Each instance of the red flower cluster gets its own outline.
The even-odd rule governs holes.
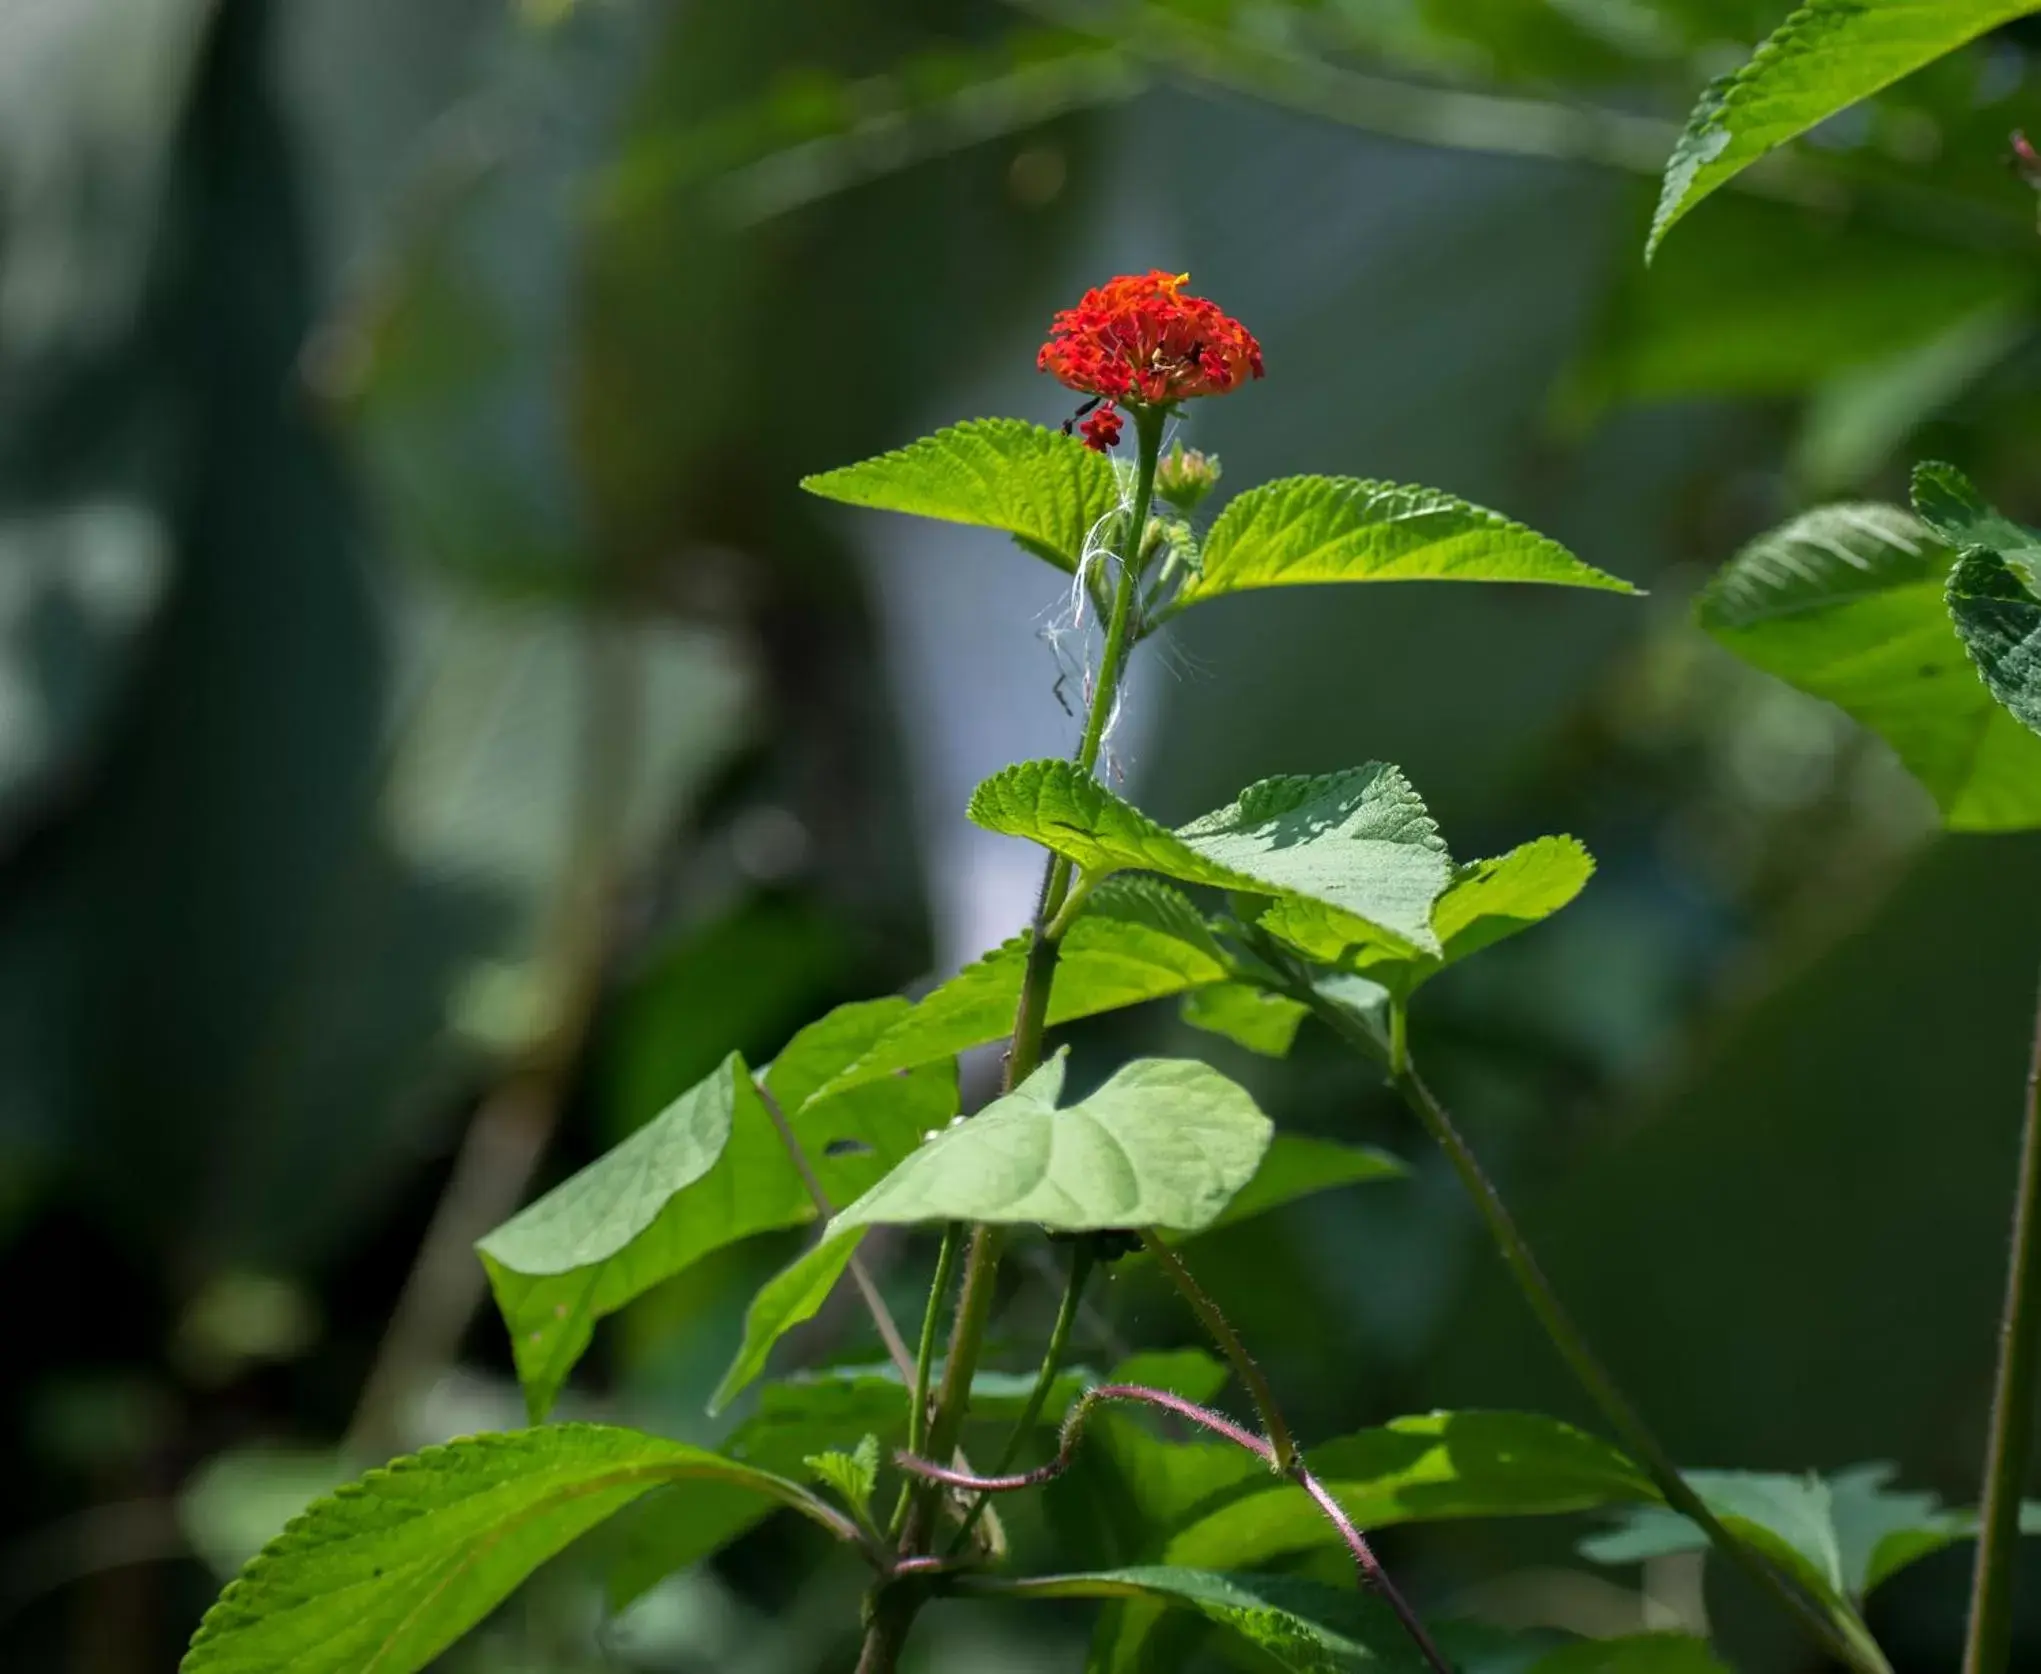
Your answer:
[[[1048,340],[1038,354],[1038,366],[1070,388],[1101,399],[1107,404],[1082,426],[1087,445],[1102,451],[1117,441],[1121,422],[1112,402],[1160,405],[1191,397],[1229,393],[1249,378],[1263,376],[1262,352],[1253,334],[1209,300],[1181,294],[1189,275],[1154,272],[1139,276],[1122,276],[1087,292],[1076,307],[1057,313]]]

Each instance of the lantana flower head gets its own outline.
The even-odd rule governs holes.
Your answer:
[[[1188,275],[1157,272],[1122,276],[1086,292],[1078,304],[1055,315],[1049,338],[1038,353],[1038,366],[1070,388],[1103,401],[1108,412],[1114,403],[1160,406],[1193,397],[1228,393],[1250,378],[1263,376],[1262,348],[1244,326],[1207,299],[1183,294]],[[1087,445],[1102,449],[1118,439],[1117,414],[1109,425],[1098,414],[1083,427]]]

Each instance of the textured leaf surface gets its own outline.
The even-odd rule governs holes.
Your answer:
[[[812,1200],[741,1059],[734,1055],[646,1126],[485,1238],[478,1246],[506,1324],[533,1418],[542,1417],[591,1339],[594,1322],[720,1247],[763,1231],[801,1224],[816,1217]],[[955,1111],[954,1069],[938,1064],[865,1090],[794,1108],[791,1125],[832,1199],[859,1194]],[[910,1008],[896,999],[843,1008],[796,1036],[766,1079],[782,1105],[863,1051]]]
[[[1276,902],[1262,916],[1262,925],[1319,961],[1360,972],[1405,996],[1444,968],[1539,923],[1575,899],[1593,875],[1594,861],[1583,846],[1571,837],[1553,836],[1533,840],[1503,856],[1458,868],[1433,909],[1431,926],[1439,953],[1410,955],[1384,946],[1346,916],[1300,900]]]
[[[1676,1633],[1652,1633],[1578,1642],[1547,1655],[1533,1664],[1529,1674],[1731,1674],[1727,1665],[1716,1658],[1703,1640]]]
[[[1935,799],[1948,826],[1957,830],[2013,830],[2041,824],[2041,743],[1996,702],[1969,662],[1944,603],[1945,580],[1955,557],[1922,520],[1894,507],[1843,504],[1809,512],[1750,544],[1719,573],[1697,602],[1698,622],[1725,647],[1782,680],[1834,704],[1885,739]]]
[[[2014,568],[1995,552],[1978,550],[1965,553],[1951,572],[1946,593],[1947,604],[1957,632],[1987,688],[2006,711],[2037,735],[2041,735],[2041,599]]]
[[[1139,1059],[1127,1064],[1088,1098],[1058,1109],[1068,1052],[1060,1052],[1016,1089],[968,1120],[937,1133],[831,1222],[819,1243],[766,1284],[750,1307],[741,1352],[711,1401],[718,1410],[762,1371],[773,1342],[819,1310],[869,1227],[956,1221],[1035,1225],[1062,1232],[1151,1227],[1193,1232],[1209,1226],[1258,1169],[1274,1131],[1249,1094],[1208,1065],[1189,1060]]]
[[[849,504],[1007,531],[1028,550],[1074,573],[1087,543],[1121,504],[1120,484],[1109,459],[1057,431],[1014,419],[993,418],[955,424],[900,450],[801,480],[806,491]]]
[[[1113,878],[1093,891],[1081,913],[1065,933],[1052,983],[1047,1022],[1053,1025],[1224,981],[1232,968],[1194,906],[1182,894],[1151,878]],[[1021,989],[1029,939],[1024,933],[981,959],[910,1007],[855,1060],[833,1078],[825,1090],[833,1094],[902,1070],[940,1061],[1011,1034]]]
[[[1387,1605],[1372,1594],[1342,1591],[1300,1578],[1201,1571],[1171,1566],[1146,1566],[1031,1579],[1002,1589],[1003,1593],[1039,1598],[1133,1599],[1194,1611],[1237,1632],[1273,1660],[1275,1667],[1301,1674],[1417,1674],[1427,1666]]]
[[[1398,769],[1379,762],[1327,776],[1272,778],[1249,787],[1234,803],[1172,832],[1150,819],[1068,761],[1018,763],[981,784],[970,801],[970,818],[986,828],[1036,841],[1094,875],[1125,869],[1148,869],[1187,883],[1313,903],[1345,914],[1382,944],[1406,951],[1436,951],[1430,909],[1451,880],[1452,863],[1423,803]]]
[[[743,1489],[783,1503],[811,1506],[812,1498],[793,1484],[696,1448],[623,1429],[575,1424],[466,1439],[397,1461],[306,1510],[246,1568],[205,1617],[181,1666],[182,1674],[408,1674],[423,1667],[498,1604],[534,1567],[650,1489],[691,1479]]]
[[[1184,603],[1257,588],[1316,583],[1432,580],[1548,583],[1634,593],[1631,584],[1586,565],[1561,545],[1507,518],[1435,490],[1347,478],[1313,476],[1282,479],[1245,492],[1228,504],[1206,538],[1200,567],[1179,594]]]
[[[2038,9],[2036,0],[1813,0],[1790,15],[1742,68],[1710,85],[1693,111],[1668,163],[1648,246],[1648,254],[1695,204],[1764,155],[1831,116],[2005,22]]]

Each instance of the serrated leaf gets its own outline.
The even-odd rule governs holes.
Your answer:
[[[1093,891],[1064,935],[1052,983],[1046,1021],[1050,1026],[1226,980],[1232,966],[1193,905],[1180,893],[1152,878],[1112,878]],[[910,1008],[822,1090],[833,1094],[1010,1036],[1014,1024],[1030,938],[1024,933],[971,965]]]
[[[2041,599],[1999,553],[1980,550],[1967,551],[1951,572],[1946,591],[1947,605],[1958,634],[1980,676],[1996,701],[2031,731],[2041,736]]]
[[[1200,569],[1187,580],[1178,598],[1186,605],[1216,596],[1272,586],[1347,582],[1432,581],[1531,582],[1635,593],[1630,583],[1586,565],[1559,544],[1512,520],[1439,491],[1349,478],[1316,476],[1281,479],[1247,491],[1229,503],[1206,536]]]
[[[405,1674],[423,1667],[495,1607],[539,1564],[645,1492],[688,1479],[733,1486],[814,1514],[828,1515],[800,1486],[699,1449],[625,1429],[564,1423],[524,1432],[472,1437],[395,1462],[311,1506],[250,1564],[200,1622],[180,1674]]]
[[[817,1216],[812,1198],[739,1057],[733,1056],[631,1137],[531,1205],[479,1243],[534,1420],[543,1417],[591,1338],[595,1322],[720,1247],[760,1232],[803,1224]],[[856,1196],[955,1111],[954,1068],[937,1064],[867,1090],[816,1102],[794,1112],[790,1122],[826,1192],[837,1198]],[[801,1092],[868,1046],[909,1008],[904,1000],[845,1007],[794,1038],[767,1080],[784,1092]]]
[[[1371,1593],[1342,1591],[1296,1577],[1234,1574],[1166,1566],[1144,1566],[1037,1578],[1001,1584],[1000,1595],[1050,1599],[1138,1600],[1169,1608],[1190,1609],[1233,1630],[1273,1660],[1274,1666],[1300,1674],[1419,1674],[1429,1667],[1386,1603]]]
[[[1711,83],[1692,112],[1668,163],[1647,246],[1647,260],[1673,225],[1700,201],[1759,158],[1839,112],[2008,21],[2036,10],[2036,0],[1813,0],[1790,15],[1742,68]]]
[[[1287,1055],[1307,1009],[1300,1003],[1243,981],[1229,981],[1190,991],[1181,1002],[1180,1015],[1190,1026],[1225,1037],[1253,1052],[1279,1058]]]
[[[1968,660],[1944,603],[1945,580],[1955,556],[1921,520],[1898,508],[1858,504],[1812,510],[1750,544],[1717,575],[1697,602],[1697,620],[1719,643],[1769,673],[1837,706],[1885,739],[1935,799],[1951,830],[2015,830],[2041,824],[2041,743],[1996,702]]]
[[[1959,551],[1974,547],[1983,547],[2033,572],[2041,560],[2041,536],[1997,512],[1963,473],[1944,462],[1930,461],[1919,464],[1912,473],[1911,496],[1914,514],[1951,547]]]
[[[1066,571],[1075,572],[1088,543],[1097,539],[1122,503],[1121,485],[1109,459],[1060,432],[1015,419],[991,418],[952,425],[906,447],[856,464],[802,479],[801,486],[810,493],[858,506],[1004,530],[1028,550]]]
[[[871,1521],[871,1500],[877,1488],[880,1459],[877,1435],[868,1433],[860,1441],[854,1451],[827,1450],[804,1458],[803,1462],[817,1478],[834,1489],[863,1524]]]
[[[1853,1467],[1829,1477],[1730,1471],[1689,1471],[1686,1478],[1725,1525],[1796,1573],[1832,1610],[1851,1612],[1872,1591],[1909,1564],[1977,1534],[1976,1512],[1947,1509],[1933,1493],[1891,1489],[1895,1466],[1879,1463]],[[1661,1505],[1629,1509],[1615,1527],[1581,1542],[1580,1553],[1594,1562],[1617,1564],[1709,1547],[1706,1536],[1684,1517]],[[2041,1504],[2030,1502],[2023,1505],[2019,1524],[2024,1534],[2041,1533]]]
[[[1094,876],[1144,868],[1187,883],[1284,899],[1298,898],[1346,914],[1384,945],[1408,952],[1437,950],[1430,909],[1451,879],[1451,860],[1420,798],[1397,768],[1376,762],[1335,775],[1270,778],[1247,788],[1235,802],[1172,833],[1068,761],[1018,763],[982,783],[972,796],[968,815],[982,827],[1039,842]]]
[[[955,1221],[1035,1225],[1061,1232],[1153,1227],[1195,1232],[1212,1223],[1260,1166],[1273,1127],[1244,1090],[1202,1062],[1137,1058],[1087,1098],[1058,1109],[1068,1052],[1060,1052],[1014,1091],[930,1139],[830,1222],[820,1243],[768,1283],[751,1306],[741,1352],[712,1399],[712,1411],[721,1408],[760,1371],[774,1341],[818,1310],[869,1227]]]
[[[1276,902],[1260,918],[1263,926],[1318,961],[1357,971],[1405,997],[1446,967],[1537,924],[1575,899],[1592,876],[1595,863],[1582,844],[1569,836],[1534,839],[1505,855],[1459,868],[1433,909],[1431,927],[1440,950],[1436,955],[1401,956],[1343,916],[1308,903]]]
[[[1650,1633],[1582,1641],[1548,1654],[1533,1664],[1528,1674],[1731,1674],[1727,1665],[1716,1658],[1702,1639],[1675,1633]]]

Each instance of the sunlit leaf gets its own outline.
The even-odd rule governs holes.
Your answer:
[[[1348,1185],[1401,1178],[1409,1174],[1408,1166],[1400,1159],[1378,1149],[1296,1134],[1277,1134],[1253,1177],[1238,1193],[1206,1231],[1215,1231],[1272,1211],[1311,1195]]]
[[[1669,161],[1647,248],[1647,256],[1693,206],[1759,158],[1831,116],[2000,25],[2037,9],[2035,0],[1813,0],[1788,17],[1743,67],[1711,84],[1691,114]]]
[[[795,1484],[696,1448],[624,1429],[570,1423],[514,1433],[473,1437],[393,1462],[310,1507],[252,1562],[205,1616],[181,1665],[182,1674],[413,1674],[488,1614],[528,1573],[579,1536],[653,1488],[688,1481],[728,1485],[816,1514],[820,1503]]]
[[[1183,1020],[1194,1027],[1227,1038],[1249,1050],[1272,1057],[1287,1056],[1306,1010],[1301,1004],[1243,981],[1217,983],[1185,994],[1180,1010]]]
[[[1432,953],[1438,946],[1429,921],[1433,904],[1451,880],[1451,861],[1422,802],[1398,769],[1378,762],[1329,776],[1269,778],[1250,787],[1232,804],[1172,832],[1155,822],[1068,761],[1018,763],[982,783],[971,797],[970,818],[986,828],[1039,842],[1094,876],[1124,869],[1149,869],[1182,882],[1285,899],[1296,898],[1336,910],[1363,925],[1385,946]]]
[[[1093,891],[1062,938],[1045,1021],[1053,1025],[1224,981],[1232,967],[1195,908],[1183,895],[1152,878],[1113,878]],[[1024,975],[1029,937],[1024,933],[973,964],[915,1004],[826,1085],[831,1094],[910,1068],[951,1058],[964,1051],[1011,1035]]]
[[[1155,1227],[1194,1233],[1212,1224],[1257,1170],[1272,1138],[1272,1126],[1245,1091],[1206,1064],[1186,1060],[1134,1059],[1087,1098],[1058,1109],[1067,1054],[1061,1051],[1009,1094],[930,1139],[831,1221],[819,1243],[762,1289],[747,1316],[743,1346],[712,1400],[712,1409],[725,1405],[761,1370],[774,1341],[820,1308],[866,1230],[875,1225],[962,1222],[1038,1225],[1056,1232]]]
[[[1697,603],[1697,620],[1721,644],[1774,676],[1834,704],[1885,739],[1936,800],[1949,827],[1958,830],[2013,830],[2041,824],[2041,742],[1996,702],[1969,662],[1943,599],[1954,554],[1921,520],[1896,507],[1856,504],[1812,510],[1750,544],[1716,576]]]
[[[1224,594],[1272,586],[1324,583],[1430,580],[1546,583],[1634,593],[1631,584],[1582,563],[1558,543],[1504,517],[1435,490],[1346,478],[1298,477],[1271,482],[1241,494],[1227,505],[1205,539],[1201,566],[1178,595],[1186,605]]]
[[[802,480],[801,486],[813,494],[854,505],[1003,530],[1030,551],[1073,573],[1088,545],[1100,536],[1123,500],[1119,480],[1108,458],[1060,432],[1019,420],[995,418],[969,421],[945,428],[902,449]]]

